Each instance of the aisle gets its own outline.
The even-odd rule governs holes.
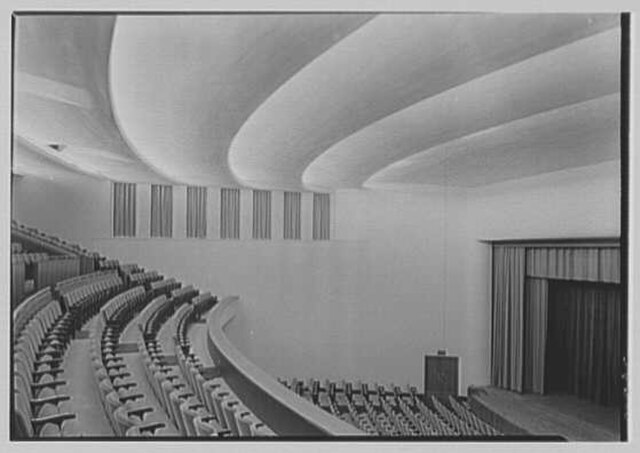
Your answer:
[[[89,350],[89,338],[72,339],[64,363],[64,371],[59,378],[67,382],[68,393],[71,398],[72,407],[76,414],[76,421],[84,436],[94,436],[101,437],[114,435],[100,400],[99,391],[95,382]],[[82,330],[89,331],[92,327],[96,318],[92,318]]]

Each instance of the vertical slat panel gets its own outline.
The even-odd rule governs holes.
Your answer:
[[[330,240],[330,195],[328,194],[314,193],[313,200],[313,224],[312,228],[314,240]]]
[[[207,195],[207,191],[206,187],[187,187],[187,238],[205,238],[207,233],[207,214],[206,209]]]
[[[220,227],[220,235],[221,239],[239,239],[240,235],[240,193],[239,189],[230,189],[222,188],[221,191]]]
[[[136,184],[113,182],[113,234],[115,237],[130,236],[135,236],[136,226],[136,202],[135,198],[136,194]]]

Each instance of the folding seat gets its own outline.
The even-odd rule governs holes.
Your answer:
[[[214,402],[213,392],[218,389],[222,388],[227,385],[222,378],[215,378],[213,379],[204,381],[201,386],[204,398],[203,400],[202,400],[209,412],[217,416],[216,406]]]
[[[206,417],[211,415],[206,409],[204,405],[195,396],[183,401],[180,405],[180,412],[183,424],[187,435],[191,437],[195,436],[196,432],[194,424],[194,419],[197,417]]]
[[[212,390],[212,398],[216,417],[221,425],[226,429],[233,429],[228,425],[224,414],[222,405],[227,398],[234,398],[235,400],[235,396],[230,390],[226,383]]]
[[[150,405],[144,405],[123,405],[117,408],[112,415],[115,422],[116,432],[119,436],[125,436],[127,430],[134,426],[147,425],[153,423],[167,424],[167,417],[160,411]]]
[[[234,415],[236,424],[238,429],[238,435],[242,437],[252,437],[251,429],[251,425],[257,423],[261,423],[261,420],[257,417],[244,405],[240,404],[241,405],[236,406]]]
[[[223,429],[214,416],[210,415],[201,415],[203,416],[198,416],[193,419],[193,423],[195,430],[195,437],[207,437],[216,436],[221,437],[230,435],[230,431]]]
[[[268,426],[263,423],[256,423],[251,425],[251,433],[253,437],[273,437],[277,434],[268,427]]]
[[[205,407],[196,399],[194,394],[190,391],[185,383],[181,382],[180,384],[173,384],[173,390],[170,391],[167,398],[169,405],[168,412],[170,412],[172,419],[180,431],[184,435],[188,435],[188,430],[183,418],[181,405],[186,402],[188,407],[192,407],[196,409],[199,407]],[[203,415],[199,413],[198,415]]]
[[[67,420],[75,418],[75,414],[66,412],[60,413],[55,405],[47,403],[33,411],[34,406],[27,396],[17,390],[14,394],[14,418],[19,436],[28,438],[39,436],[43,427],[47,424],[51,424],[56,426],[46,428],[46,434],[49,435],[56,429],[60,432],[64,431],[64,426]],[[71,425],[67,429],[72,431]]]
[[[172,426],[161,423],[150,423],[150,424],[138,426],[133,426],[126,431],[126,437],[176,437],[180,435],[178,431]]]
[[[234,396],[229,396],[222,401],[221,405],[227,428],[232,431],[233,435],[237,436],[239,435],[239,431],[236,419],[236,411],[238,410],[242,411],[244,407],[244,412],[251,412],[243,406],[239,399]]]

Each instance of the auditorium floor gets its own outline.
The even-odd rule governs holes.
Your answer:
[[[72,399],[73,408],[76,413],[76,421],[80,430],[86,436],[93,436],[100,437],[113,435],[109,421],[103,409],[95,382],[89,348],[89,338],[81,338],[72,340],[65,359],[64,368],[65,370],[60,379],[66,380],[69,393]],[[95,318],[82,328],[86,331],[90,331]]]
[[[571,441],[615,441],[620,440],[620,413],[618,408],[601,406],[579,398],[567,395],[542,395],[522,394],[489,387],[482,387],[473,397],[491,410],[532,434],[553,435],[560,435]]]

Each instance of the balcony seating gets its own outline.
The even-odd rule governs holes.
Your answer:
[[[131,286],[141,285],[145,287],[146,290],[150,290],[151,283],[157,281],[162,280],[163,277],[156,272],[158,271],[147,271],[145,272],[140,272],[128,274],[128,284]]]
[[[91,336],[91,352],[95,378],[101,393],[101,398],[105,412],[111,423],[114,433],[119,436],[148,436],[153,435],[174,436],[178,434],[167,418],[162,409],[151,403],[148,396],[137,390],[138,385],[127,366],[122,356],[118,353],[119,335],[124,328],[144,306],[147,300],[146,293],[143,287],[136,286],[110,300],[101,310]]]
[[[35,290],[40,289],[44,287],[52,285],[61,280],[67,279],[76,276],[80,274],[80,259],[76,256],[50,256],[49,259],[36,262],[34,266],[34,274]]]

